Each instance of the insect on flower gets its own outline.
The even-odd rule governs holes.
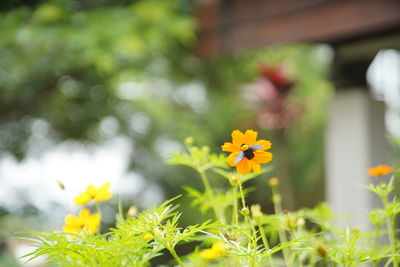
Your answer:
[[[266,163],[272,160],[272,153],[265,151],[271,147],[271,142],[266,140],[257,140],[258,133],[252,130],[247,130],[244,134],[238,130],[234,130],[232,133],[232,143],[227,142],[222,146],[222,150],[226,152],[231,152],[227,160],[228,164],[231,166],[235,166],[240,174],[247,174],[252,170],[257,173],[260,172],[260,163]]]

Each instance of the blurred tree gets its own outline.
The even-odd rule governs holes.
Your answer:
[[[190,135],[195,137],[200,144],[209,144],[214,151],[220,151],[219,146],[227,140],[232,129],[258,128],[254,116],[257,110],[252,110],[241,97],[242,85],[251,82],[258,74],[256,65],[267,60],[279,61],[284,59],[294,66],[296,73],[301,79],[301,88],[294,96],[299,101],[305,101],[309,107],[307,121],[292,127],[294,147],[322,143],[322,134],[317,141],[305,129],[313,129],[320,134],[323,124],[323,108],[330,90],[323,90],[329,62],[323,58],[318,58],[319,50],[309,46],[292,46],[282,49],[270,48],[206,60],[199,59],[192,54],[195,41],[195,22],[191,16],[191,6],[189,1],[140,0],[136,1],[118,0],[86,1],[8,1],[1,3],[0,38],[0,153],[11,153],[21,160],[32,145],[43,151],[52,143],[72,139],[93,143],[119,136],[128,136],[132,147],[131,167],[148,179],[160,183],[169,194],[181,192],[179,185],[185,183],[194,186],[201,184],[198,178],[186,179],[194,174],[185,168],[164,167],[162,156],[172,149],[179,149],[179,141]],[[321,157],[322,151],[296,150],[293,162],[300,169],[295,169],[296,174],[314,164],[309,157]],[[308,171],[298,177],[299,181],[310,175]],[[302,132],[304,137],[301,145],[298,137]],[[321,177],[318,171],[313,173],[314,177]],[[263,137],[268,137],[268,133],[262,132]]]

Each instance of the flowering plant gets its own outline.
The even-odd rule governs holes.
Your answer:
[[[325,202],[312,209],[304,209],[297,211],[284,211],[281,206],[280,181],[277,177],[270,177],[262,190],[271,190],[274,213],[268,214],[263,212],[260,204],[247,205],[245,183],[271,170],[271,166],[261,167],[260,163],[267,163],[272,160],[272,154],[267,151],[272,145],[268,140],[257,140],[257,132],[248,129],[244,134],[236,129],[232,134],[232,143],[228,142],[222,145],[222,150],[231,153],[228,157],[211,153],[209,147],[196,147],[192,138],[186,140],[187,152],[172,155],[169,164],[179,164],[188,166],[196,170],[204,186],[202,191],[189,187],[185,188],[193,202],[194,206],[198,207],[203,215],[210,210],[215,215],[213,220],[198,219],[198,224],[185,226],[179,224],[181,213],[173,203],[179,196],[167,201],[161,205],[138,213],[133,207],[125,215],[121,207],[114,228],[99,232],[101,213],[99,202],[108,200],[112,195],[108,183],[98,188],[90,186],[74,200],[77,205],[87,204],[93,199],[96,204],[96,213],[92,214],[88,208],[83,209],[78,216],[66,215],[64,232],[48,232],[35,234],[33,240],[39,244],[35,251],[25,256],[28,260],[45,254],[47,261],[64,266],[149,266],[154,263],[154,259],[162,255],[169,257],[171,265],[188,266],[321,266],[354,266],[369,262],[391,266],[398,266],[398,239],[396,235],[396,218],[400,211],[400,201],[392,197],[395,175],[392,176],[389,183],[382,181],[377,185],[370,185],[365,188],[376,194],[382,201],[382,207],[370,211],[370,219],[375,230],[367,232],[348,227],[340,228],[334,224],[335,216]],[[215,188],[209,179],[208,172],[213,172],[226,179],[230,188],[226,191]],[[389,166],[369,170],[370,175],[379,175],[382,179],[394,170]],[[178,252],[176,247],[191,243],[193,249],[187,253]],[[382,235],[388,235],[389,244],[380,244]],[[228,166],[234,166],[235,170],[230,170]],[[382,228],[386,223],[386,231]]]

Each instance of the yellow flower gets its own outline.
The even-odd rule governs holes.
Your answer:
[[[105,183],[105,184],[98,188],[92,185],[89,185],[86,190],[86,191],[82,193],[74,199],[75,204],[80,205],[85,205],[93,199],[96,202],[109,200],[112,196],[112,194],[109,189],[110,185],[109,183]]]
[[[146,233],[145,235],[144,233],[143,240],[147,241],[154,238],[154,236],[152,234],[148,233]]]
[[[210,248],[207,248],[200,252],[200,256],[205,259],[210,260],[215,258],[219,256],[218,252],[217,252]]]
[[[272,153],[264,150],[271,148],[271,142],[266,140],[257,140],[258,133],[252,130],[247,130],[244,134],[238,130],[234,130],[232,133],[232,143],[227,142],[222,146],[222,150],[226,152],[231,152],[227,160],[227,161],[230,166],[235,166],[240,174],[248,174],[252,170],[256,173],[260,172],[260,163],[269,163],[272,159]]]
[[[200,256],[205,259],[210,260],[222,255],[226,253],[226,247],[224,243],[219,241],[218,241],[214,243],[213,244],[211,248],[204,249],[204,250],[200,252]]]
[[[89,210],[87,209],[82,209],[80,212],[79,216],[71,215],[71,214],[66,216],[65,219],[65,224],[63,227],[63,231],[67,233],[79,233],[85,230],[92,234],[98,233],[101,220],[101,216],[99,213],[95,213],[91,215]]]
[[[225,253],[226,251],[226,246],[223,242],[219,241],[215,242],[214,242],[211,248],[212,249],[217,252],[221,255]]]
[[[376,167],[370,168],[368,170],[369,175],[374,176],[380,176],[388,174],[392,172],[393,172],[393,168],[391,166],[385,165],[377,165]]]

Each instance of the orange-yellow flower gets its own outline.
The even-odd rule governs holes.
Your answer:
[[[393,172],[393,168],[391,166],[387,165],[377,165],[376,167],[370,168],[368,170],[368,174],[372,176],[380,176],[388,174],[392,172]]]
[[[85,205],[93,199],[96,202],[109,200],[112,196],[112,194],[110,190],[109,191],[110,184],[106,183],[97,189],[95,186],[91,185],[88,186],[85,192],[83,192],[78,196],[74,199],[75,204],[80,205]]]
[[[99,213],[95,213],[91,215],[89,210],[87,209],[82,209],[79,214],[79,216],[71,215],[71,214],[66,216],[65,219],[65,224],[63,227],[63,231],[67,233],[79,233],[85,230],[92,234],[98,233],[101,220],[101,216]]]
[[[230,166],[235,166],[240,174],[247,174],[252,170],[256,173],[260,172],[260,163],[269,163],[272,159],[272,153],[264,150],[271,149],[271,142],[266,140],[257,140],[258,132],[251,130],[247,130],[244,134],[238,130],[234,130],[231,135],[232,135],[232,143],[227,142],[222,146],[222,150],[226,152],[232,152],[228,157],[227,161]]]
[[[143,240],[147,241],[154,238],[155,237],[151,234],[149,233],[147,233],[143,235]]]
[[[200,252],[200,256],[204,258],[205,259],[210,260],[222,255],[226,253],[226,248],[224,243],[219,241],[218,241],[214,243],[213,244],[211,248],[204,249],[204,250]]]

